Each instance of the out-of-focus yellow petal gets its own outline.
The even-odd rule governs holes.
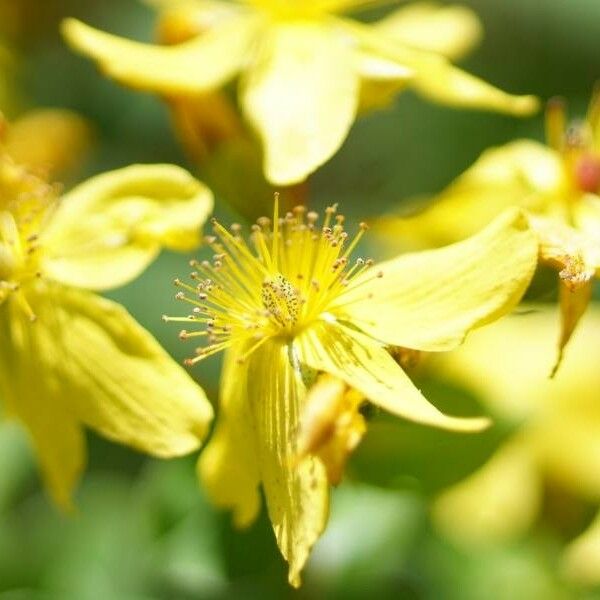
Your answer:
[[[481,40],[483,33],[481,24],[475,13],[465,6],[443,6],[435,3],[425,2],[416,2],[398,9],[380,21],[374,24],[374,28],[380,35],[389,37],[409,46],[434,52],[453,60],[459,59],[472,49]]]
[[[558,356],[552,373],[555,374],[562,361],[564,350],[581,318],[588,307],[592,296],[592,282],[588,281],[574,287],[563,280],[559,282],[559,301],[561,316],[561,328],[558,346]]]
[[[376,342],[359,332],[340,325],[321,322],[301,333],[295,340],[301,362],[316,370],[330,373],[361,393],[374,404],[393,414],[420,423],[458,431],[479,431],[489,426],[489,420],[485,418],[463,418],[446,416],[431,404],[426,399],[385,349]]]
[[[556,485],[592,502],[600,502],[600,392],[595,388],[586,394],[594,397],[596,405],[582,406],[578,403],[569,408],[569,397],[565,398],[559,411],[542,417],[528,428],[529,439],[547,478]],[[582,382],[579,389],[592,383],[598,377],[588,376],[586,381]],[[570,391],[571,397],[580,391],[574,387]]]
[[[62,176],[79,165],[90,146],[92,133],[90,125],[85,119],[74,112],[62,109],[39,109],[28,112],[11,123],[4,141],[4,148],[14,161],[30,169],[43,172],[51,179]]]
[[[43,323],[31,323],[13,298],[8,300],[0,311],[0,394],[8,415],[18,418],[26,427],[31,437],[42,471],[48,492],[56,504],[65,510],[72,510],[72,496],[86,461],[85,439],[81,427],[66,403],[60,389],[60,384],[53,371],[48,369],[48,363],[55,355],[55,332]]]
[[[173,121],[179,137],[192,158],[199,164],[203,165],[222,144],[242,138],[244,133],[241,123],[241,119],[232,103],[222,91],[194,97],[173,97],[168,100],[172,113]]]
[[[569,544],[564,553],[562,561],[562,570],[564,575],[569,579],[581,585],[588,586],[596,586],[600,584],[600,516],[597,516],[592,525],[579,536]]]
[[[522,96],[511,95],[476,77],[465,72],[454,66],[442,55],[409,46],[389,37],[380,35],[374,26],[345,21],[339,24],[348,29],[365,51],[396,62],[414,71],[411,85],[418,93],[434,101],[453,106],[475,108],[503,112],[517,116],[529,116],[539,108],[538,98],[530,95]]]
[[[332,34],[331,29],[315,23],[297,21],[273,25],[261,41],[260,49],[243,82],[242,104],[249,120],[261,136],[265,149],[265,173],[271,182],[278,185],[287,185],[303,181],[309,174],[326,161],[340,148],[356,115],[359,91],[359,83],[353,60],[353,50],[342,37]]]
[[[255,438],[252,417],[247,397],[248,364],[238,364],[233,351],[227,351],[221,379],[220,409],[215,430],[209,443],[200,456],[198,463],[198,475],[211,500],[218,506],[232,510],[234,523],[239,527],[246,527],[254,521],[260,508],[260,496],[258,488],[260,476],[255,446]]]
[[[325,469],[319,459],[309,456],[298,462],[297,436],[306,393],[299,371],[292,364],[291,348],[276,340],[266,343],[252,354],[248,362],[248,400],[253,417],[261,476],[269,515],[281,553],[289,563],[289,582],[297,588],[300,584],[300,573],[309,555],[310,550],[324,529],[328,514],[328,484]]]
[[[213,207],[212,194],[206,187],[181,168],[169,165],[135,165],[99,175],[78,186],[65,196],[44,231],[41,243],[44,249],[42,270],[47,276],[66,284],[93,289],[106,289],[124,284],[139,275],[156,257],[163,247],[188,252],[200,243],[200,229]]]
[[[248,57],[253,38],[258,33],[260,20],[255,16],[241,14],[189,41],[177,45],[164,47],[132,41],[99,31],[74,19],[68,19],[63,22],[62,31],[66,39],[74,49],[97,61],[101,69],[109,76],[120,82],[135,88],[169,94],[197,94],[215,89],[234,77]]]
[[[587,241],[587,259],[591,266],[595,266],[595,273],[598,278],[600,275],[600,199],[597,195],[591,194],[587,194],[582,197],[572,207],[574,224],[582,233]]]
[[[361,84],[360,91],[360,100],[359,107],[361,111],[366,111],[385,107],[391,103],[396,94],[408,85],[413,72],[409,69],[395,62],[362,52],[357,52],[356,62]]]
[[[505,212],[480,233],[466,240],[444,248],[404,255],[374,267],[381,277],[375,276],[371,270],[362,275],[363,285],[356,281],[353,290],[342,297],[345,306],[338,310],[342,316],[370,335],[388,344],[426,351],[448,350],[460,344],[469,331],[494,320],[510,311],[520,300],[528,285],[537,265],[538,246],[535,234],[529,229],[525,218],[518,209],[512,209]]]
[[[468,478],[446,491],[434,502],[433,509],[434,523],[448,536],[457,541],[469,544],[478,543],[496,543],[505,541],[523,533],[530,526],[538,511],[541,498],[541,480],[534,462],[527,446],[521,440],[513,440],[498,451],[489,462]]]
[[[531,95],[517,96],[507,93],[484,81],[452,65],[441,58],[439,61],[431,61],[420,69],[415,69],[416,73],[411,85],[421,95],[433,101],[452,106],[498,111],[518,116],[529,116],[537,111],[539,107],[539,102],[537,98]]]
[[[236,17],[239,13],[240,6],[229,2],[205,0],[145,0],[146,4],[159,11],[159,17],[157,25],[157,38],[161,44],[176,44],[188,41],[196,36],[224,23],[228,20]]]
[[[518,206],[537,212],[544,211],[554,195],[558,195],[564,183],[561,160],[558,154],[539,143],[525,140],[519,140],[501,147],[486,150],[477,161],[424,209],[416,215],[408,217],[385,217],[376,224],[376,230],[390,245],[419,248],[445,245],[465,238],[479,231],[501,212],[511,206]]]
[[[512,315],[473,333],[468,342],[456,350],[435,357],[435,371],[456,385],[464,386],[479,396],[493,414],[515,421],[527,421],[539,414],[569,413],[586,414],[597,409],[600,386],[600,371],[597,367],[598,358],[595,350],[600,336],[600,312],[593,306],[589,309],[584,327],[577,328],[570,345],[568,358],[552,380],[548,377],[555,351],[553,343],[556,337],[556,306],[523,305],[523,314]],[[557,450],[567,451],[570,446],[559,444]]]
[[[37,319],[29,328],[36,354],[43,357],[45,369],[50,371],[65,406],[79,420],[108,438],[160,457],[184,455],[198,448],[207,432],[212,416],[212,409],[202,390],[176,362],[165,352],[154,338],[133,319],[123,307],[89,292],[65,287],[55,284],[42,285],[27,295]]]

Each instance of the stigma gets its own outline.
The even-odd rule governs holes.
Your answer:
[[[317,213],[299,205],[283,216],[278,215],[278,199],[276,195],[273,220],[263,216],[252,226],[247,238],[243,235],[241,226],[235,223],[228,229],[213,219],[213,235],[205,239],[213,253],[212,260],[191,261],[192,271],[189,283],[176,278],[175,283],[179,290],[175,298],[190,306],[192,312],[186,317],[162,317],[167,321],[183,322],[189,325],[180,332],[180,339],[200,338],[204,342],[185,363],[191,365],[234,344],[244,348],[238,360],[242,361],[269,338],[278,337],[292,339],[306,326],[328,314],[329,307],[340,302],[347,291],[353,289],[359,275],[372,266],[373,261],[360,258],[351,261],[351,256],[367,228],[362,222],[352,239],[344,229],[344,215],[338,214],[336,205],[326,208],[322,224]]]

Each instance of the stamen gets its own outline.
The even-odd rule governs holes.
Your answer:
[[[252,228],[250,246],[243,238],[238,223],[226,228],[213,220],[214,235],[206,240],[214,255],[212,261],[190,261],[193,271],[190,276],[192,283],[185,283],[177,278],[174,283],[180,290],[175,297],[193,306],[192,314],[186,317],[164,317],[165,321],[184,322],[188,326],[179,333],[182,340],[203,336],[209,345],[196,349],[196,355],[185,363],[191,365],[235,344],[247,348],[240,358],[242,362],[269,338],[285,336],[291,338],[313,321],[320,318],[331,309],[344,305],[344,295],[380,275],[361,277],[373,265],[372,261],[360,258],[352,262],[349,255],[355,250],[367,228],[363,223],[352,240],[344,229],[345,217],[337,212],[337,205],[327,207],[321,229],[317,227],[318,214],[299,205],[281,217],[276,196],[273,220],[262,216]]]

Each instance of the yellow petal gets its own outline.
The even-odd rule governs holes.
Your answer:
[[[393,414],[420,423],[458,431],[480,431],[489,425],[489,420],[485,418],[463,418],[446,416],[431,404],[426,399],[384,348],[363,334],[342,326],[321,322],[300,334],[295,341],[301,362],[316,370],[325,372],[345,381],[348,385],[357,390],[374,404]]]
[[[562,563],[562,569],[564,576],[580,585],[589,586],[598,586],[600,583],[600,517],[597,515],[591,526],[587,529],[567,546],[564,553]]]
[[[529,427],[528,434],[546,476],[553,484],[591,502],[597,503],[600,499],[600,413],[598,387],[592,392],[582,392],[588,396],[592,396],[596,404],[583,405],[579,399],[569,407],[568,402],[572,396],[565,398],[559,410],[548,411],[549,415],[543,415]],[[573,386],[570,391],[571,395],[578,394],[577,390],[592,382],[595,377],[587,375],[586,380],[577,387]]]
[[[259,132],[265,147],[265,173],[273,184],[284,185],[300,182],[326,161],[339,149],[347,135],[356,114],[359,90],[358,79],[353,62],[353,51],[341,36],[337,36],[328,28],[309,22],[289,22],[272,26],[261,41],[260,50],[244,81],[242,104],[250,122]]]
[[[259,467],[256,454],[254,430],[247,393],[248,364],[238,364],[234,353],[230,350],[226,354],[221,380],[220,408],[215,429],[210,441],[200,456],[198,463],[198,475],[211,500],[218,506],[232,510],[234,522],[237,527],[248,527],[255,519],[260,509],[260,496],[258,488],[260,481]]]
[[[484,81],[458,68],[443,60],[433,61],[416,71],[416,75],[412,82],[412,87],[419,93],[430,100],[451,106],[462,108],[472,108],[497,111],[519,116],[528,116],[536,112],[539,107],[539,100],[533,95],[517,96],[507,93]]]
[[[573,333],[580,319],[586,310],[592,297],[593,278],[600,268],[600,236],[597,231],[580,230],[570,226],[560,219],[549,217],[540,217],[531,215],[528,220],[538,235],[540,260],[551,265],[559,270],[559,300],[561,315],[561,329],[558,347],[558,355],[552,371],[553,376],[561,364],[563,352]]]
[[[488,463],[465,480],[445,491],[433,504],[433,517],[436,524],[446,535],[459,542],[470,544],[504,542],[524,533],[534,520],[538,512],[541,499],[541,483],[539,474],[526,445],[518,440],[513,440],[501,448]]]
[[[523,314],[511,316],[475,333],[468,343],[456,351],[440,356],[435,362],[436,372],[455,385],[459,385],[478,395],[494,414],[522,423],[522,435],[527,436],[529,451],[546,478],[562,489],[596,503],[600,498],[600,372],[597,368],[596,348],[600,334],[600,312],[597,307],[590,307],[584,326],[578,328],[570,344],[568,357],[553,379],[548,378],[548,368],[553,356],[556,331],[556,308],[552,306],[537,306],[533,305]]]
[[[540,104],[535,96],[517,96],[509,94],[455,67],[442,55],[405,45],[392,38],[380,35],[375,26],[344,21],[342,25],[356,38],[363,50],[397,62],[413,71],[412,87],[420,94],[434,101],[452,106],[474,108],[499,111],[518,116],[526,116],[535,112]]]
[[[44,249],[42,270],[47,276],[67,284],[94,289],[106,289],[124,284],[139,275],[156,257],[162,247],[180,251],[188,251],[200,244],[200,228],[212,210],[213,200],[211,192],[186,171],[178,167],[169,165],[136,165],[93,177],[74,189],[64,197],[43,233],[41,242]]]
[[[518,303],[526,289],[537,265],[538,246],[536,236],[528,227],[524,216],[517,209],[506,211],[480,233],[466,240],[444,248],[404,255],[373,267],[381,277],[374,276],[373,270],[366,271],[354,285],[353,289],[342,297],[345,306],[329,309],[359,327],[368,334],[388,344],[426,351],[448,350],[460,344],[470,330],[490,322],[509,312]]]
[[[591,267],[595,267],[596,278],[600,276],[600,199],[597,195],[591,194],[586,194],[572,207],[574,224],[577,229],[581,231],[586,241],[586,258]]]
[[[59,109],[38,109],[26,113],[11,123],[4,142],[4,148],[14,161],[30,169],[43,172],[51,179],[66,174],[79,165],[89,148],[92,134],[90,124],[82,117],[71,111]]]
[[[0,308],[0,393],[7,412],[21,421],[30,434],[42,471],[48,492],[56,504],[64,510],[72,510],[72,496],[86,461],[85,440],[82,429],[66,403],[54,374],[47,366],[48,359],[55,355],[55,332],[43,323],[32,324],[12,298]]]
[[[89,292],[66,288],[55,284],[41,285],[27,295],[37,319],[30,329],[34,344],[44,344],[43,336],[52,340],[52,347],[39,347],[34,350],[45,359],[45,368],[51,371],[65,405],[76,418],[108,438],[159,457],[184,455],[198,448],[207,432],[212,416],[212,409],[202,390],[176,362],[165,352],[154,338],[135,321],[123,307]]]
[[[247,386],[249,406],[253,416],[260,469],[268,510],[280,551],[289,564],[289,582],[297,588],[300,584],[300,574],[312,547],[324,529],[328,514],[328,485],[324,465],[315,457],[307,457],[298,463],[297,435],[301,416],[305,401],[305,389],[299,372],[292,366],[289,346],[277,341],[266,343],[252,354],[249,361]]]
[[[486,150],[473,165],[422,210],[413,216],[405,217],[385,217],[376,224],[376,230],[391,247],[404,247],[421,248],[445,245],[465,238],[479,231],[501,212],[510,206],[519,206],[535,212],[545,211],[561,191],[563,185],[561,160],[558,154],[539,143],[525,140],[520,140],[501,147]]]
[[[481,24],[475,13],[465,6],[442,6],[435,3],[425,2],[416,2],[398,9],[375,24],[375,29],[380,35],[389,37],[409,46],[437,53],[453,60],[459,59],[472,49],[481,40],[483,33]]]
[[[199,94],[219,87],[234,77],[247,59],[253,38],[258,33],[259,21],[255,16],[240,15],[232,18],[192,40],[173,46],[164,47],[132,41],[99,31],[74,19],[68,19],[63,22],[62,31],[69,44],[77,51],[97,61],[101,69],[109,76],[131,87],[168,94]]]
[[[413,71],[395,62],[363,52],[358,52],[356,59],[357,67],[361,82],[359,111],[366,111],[385,107],[392,103],[394,97],[409,84]]]
[[[558,346],[558,356],[551,375],[555,375],[562,361],[564,350],[581,318],[588,307],[591,300],[593,288],[591,281],[587,281],[580,285],[574,287],[563,280],[559,282],[559,301],[561,316],[561,328]]]
[[[592,409],[597,410],[600,385],[600,370],[596,368],[597,360],[595,349],[600,338],[600,312],[595,306],[590,307],[584,326],[577,329],[570,345],[568,358],[552,380],[548,377],[555,351],[557,311],[555,305],[524,305],[522,311],[474,332],[467,342],[455,351],[435,356],[435,371],[456,385],[465,387],[478,396],[494,414],[515,422],[526,422],[545,413],[569,414],[570,412],[587,414]],[[556,451],[566,450],[568,445],[559,444]]]

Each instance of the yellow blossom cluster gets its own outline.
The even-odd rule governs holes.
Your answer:
[[[442,495],[433,506],[434,518],[451,537],[463,539],[516,535],[531,524],[540,503],[542,478],[552,476],[598,500],[598,482],[585,471],[587,446],[577,437],[585,430],[594,449],[596,407],[583,382],[595,375],[590,352],[548,381],[592,296],[593,281],[600,275],[600,101],[594,96],[587,119],[568,127],[562,103],[550,102],[547,115],[548,146],[524,139],[489,151],[415,217],[386,217],[376,224],[376,235],[410,251],[380,262],[359,254],[368,225],[349,226],[335,204],[320,211],[308,207],[308,178],[341,148],[361,114],[389,105],[405,88],[446,106],[491,110],[525,118],[538,110],[537,97],[511,95],[451,64],[478,43],[483,29],[470,8],[421,2],[395,7],[373,23],[360,17],[368,10],[395,3],[366,0],[150,0],[158,12],[159,44],[128,40],[67,17],[62,24],[63,37],[73,49],[94,61],[105,75],[126,86],[160,95],[171,109],[178,134],[196,161],[204,163],[226,147],[237,156],[236,188],[254,189],[244,175],[258,160],[260,185],[278,188],[273,210],[250,226],[210,220],[211,232],[202,231],[213,209],[213,193],[178,165],[132,165],[94,176],[66,191],[54,180],[75,167],[93,137],[86,121],[67,111],[37,110],[0,124],[0,397],[5,414],[20,421],[31,436],[49,492],[57,504],[68,508],[85,462],[84,428],[164,459],[193,452],[206,440],[214,410],[201,387],[122,306],[98,295],[136,279],[164,249],[190,253],[203,244],[213,256],[190,261],[191,274],[174,280],[182,311],[163,320],[181,324],[180,339],[195,343],[187,367],[224,352],[216,426],[198,461],[199,481],[215,504],[232,511],[235,525],[246,527],[258,517],[263,496],[279,550],[289,565],[289,583],[297,587],[312,548],[327,525],[330,487],[341,482],[346,462],[367,431],[366,404],[418,424],[475,434],[491,425],[488,416],[445,414],[426,398],[406,372],[402,357],[416,353],[447,353],[435,363],[440,374],[471,387],[494,405],[485,413],[526,413],[517,431],[479,472]],[[486,328],[518,307],[540,263],[558,270],[561,323],[558,358],[530,368],[530,356],[547,358],[547,309],[534,318],[512,317]],[[596,581],[597,524],[567,551],[566,569]],[[567,401],[576,364],[581,396],[574,406]],[[572,453],[558,452],[554,439],[574,439]],[[3,73],[4,53],[0,47],[0,102],[4,103]],[[271,203],[248,193],[243,202]]]

